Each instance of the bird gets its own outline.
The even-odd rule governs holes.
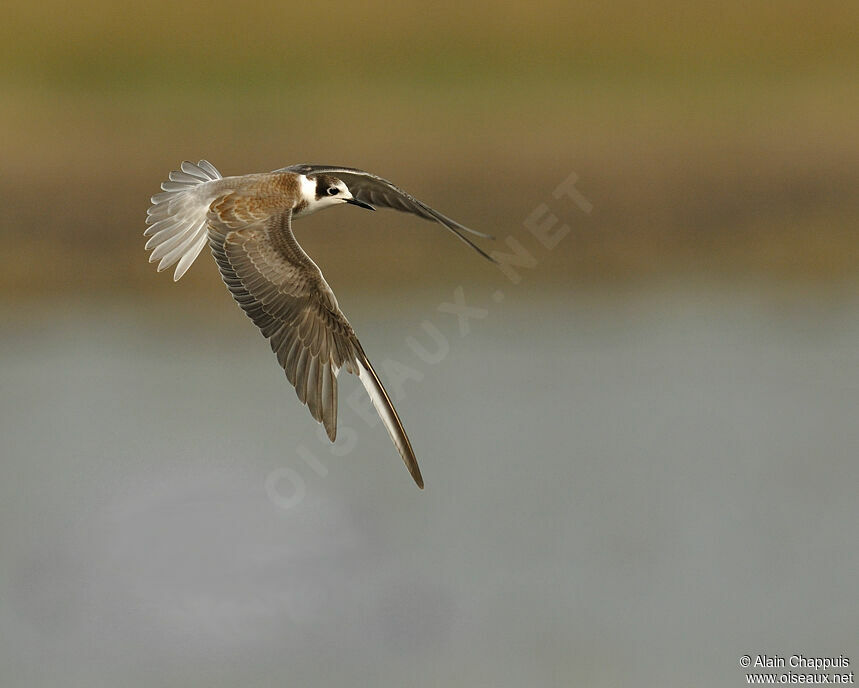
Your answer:
[[[338,205],[349,204],[365,209],[390,208],[441,224],[490,262],[497,262],[465,234],[491,239],[491,235],[470,229],[437,211],[382,177],[351,167],[309,164],[292,165],[269,172],[224,177],[207,159],[196,162],[185,161],[161,183],[161,192],[151,196],[144,233],[150,263],[158,261],[158,272],[174,266],[174,281],[181,279],[208,243],[222,278],[237,303],[268,340],[298,398],[322,426],[331,442],[335,442],[337,426],[337,376],[341,369],[358,376],[415,483],[423,490],[424,482],[413,448],[390,398],[317,264],[299,245],[292,230],[292,220]]]

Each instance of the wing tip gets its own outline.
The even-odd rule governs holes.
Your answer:
[[[323,415],[322,421],[320,421],[323,425],[327,436],[331,443],[335,443],[336,439],[337,430],[336,425],[332,425],[327,416]]]
[[[424,488],[424,483],[418,463],[410,442],[400,419],[382,383],[363,351],[359,349],[359,356],[354,359],[358,369],[358,376],[361,381],[407,469],[420,490]]]

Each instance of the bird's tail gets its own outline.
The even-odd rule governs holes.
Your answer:
[[[151,250],[149,262],[159,261],[158,268],[159,272],[177,263],[174,274],[174,280],[179,280],[190,267],[206,243],[207,237],[207,214],[209,205],[216,196],[216,191],[212,182],[223,178],[218,170],[206,160],[201,160],[196,164],[186,161],[182,162],[180,169],[170,172],[168,180],[161,184],[162,192],[152,196],[146,219],[147,228],[143,235],[150,237],[145,246],[145,250]]]

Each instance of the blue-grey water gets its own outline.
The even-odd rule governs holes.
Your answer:
[[[340,439],[330,447],[288,385],[264,341],[229,299],[198,309],[188,302],[174,310],[127,301],[5,308],[0,351],[0,685],[7,686],[689,686],[742,686],[741,654],[859,655],[859,499],[859,298],[848,294],[679,287],[610,295],[562,294],[537,300],[523,288],[495,301],[490,290],[466,289],[465,302],[486,309],[461,322],[437,305],[454,301],[452,290],[376,299],[353,295],[344,306],[396,402],[423,469],[427,490],[417,490],[381,426],[369,427],[348,399],[363,392],[355,377],[341,375]]]

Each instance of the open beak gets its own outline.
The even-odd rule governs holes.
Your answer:
[[[346,202],[369,210],[375,211],[375,208],[370,204],[355,198],[346,199]]]

